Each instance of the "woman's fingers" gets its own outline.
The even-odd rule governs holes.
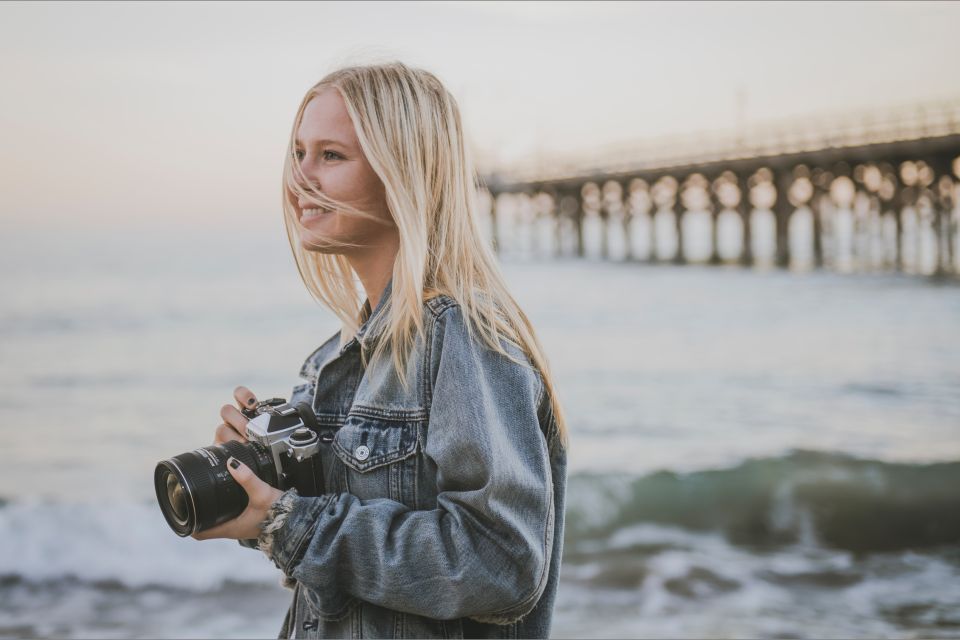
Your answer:
[[[271,486],[254,474],[252,470],[235,458],[230,457],[227,464],[228,471],[248,495],[248,506],[238,517],[205,531],[191,535],[194,539],[201,540],[216,538],[251,539],[257,538],[261,531],[260,527],[266,516],[270,507],[283,493],[279,490]]]
[[[228,471],[248,495],[249,505],[254,508],[265,509],[269,508],[276,496],[277,490],[257,476],[250,468],[235,458],[231,458],[228,462]]]
[[[246,427],[248,420],[234,405],[223,405],[220,412],[220,415],[224,422],[238,432],[242,436],[246,439]]]
[[[230,441],[246,442],[246,425],[248,420],[237,408],[230,405],[225,405],[221,408],[220,415],[224,422],[216,428],[214,446]],[[252,409],[257,403],[256,396],[247,388],[243,386],[237,386],[233,393],[238,407]]]
[[[246,442],[246,439],[236,430],[228,424],[223,423],[218,426],[215,431],[214,445],[219,445],[229,441]]]
[[[257,401],[254,393],[244,386],[238,386],[234,391],[234,397],[239,407],[251,409],[255,406]]]

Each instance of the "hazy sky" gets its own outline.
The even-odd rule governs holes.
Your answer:
[[[534,3],[6,3],[0,4],[0,54],[2,151],[0,157],[0,221],[19,225],[68,222],[94,226],[124,223],[256,224],[279,221],[280,167],[294,112],[305,90],[337,64],[394,58],[435,72],[459,99],[474,146],[485,158],[509,160],[547,151],[575,152],[598,144],[693,130],[730,128],[742,117],[747,123],[823,110],[842,110],[960,96],[960,3]],[[745,96],[738,115],[738,87]]]

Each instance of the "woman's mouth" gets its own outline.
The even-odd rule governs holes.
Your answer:
[[[332,212],[328,209],[314,208],[312,209],[302,209],[302,217],[304,220],[318,217]]]

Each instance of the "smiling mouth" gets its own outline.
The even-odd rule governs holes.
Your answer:
[[[302,219],[306,220],[315,218],[331,213],[331,210],[327,209],[314,208],[312,209],[302,209]]]

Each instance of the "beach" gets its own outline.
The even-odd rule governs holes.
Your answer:
[[[960,637],[960,453],[960,288],[912,276],[645,265],[570,259],[545,260],[519,255],[503,257],[506,279],[538,331],[554,370],[572,430],[565,553],[552,633],[553,637],[895,637]],[[153,494],[152,475],[156,461],[211,443],[220,408],[238,383],[265,397],[288,395],[303,359],[338,328],[334,318],[306,295],[279,235],[231,233],[230,242],[196,231],[119,244],[93,233],[49,253],[49,260],[31,258],[36,237],[13,237],[1,259],[0,412],[4,443],[0,453],[0,637],[262,637],[275,635],[291,597],[264,555],[229,541],[180,540],[164,523]]]

